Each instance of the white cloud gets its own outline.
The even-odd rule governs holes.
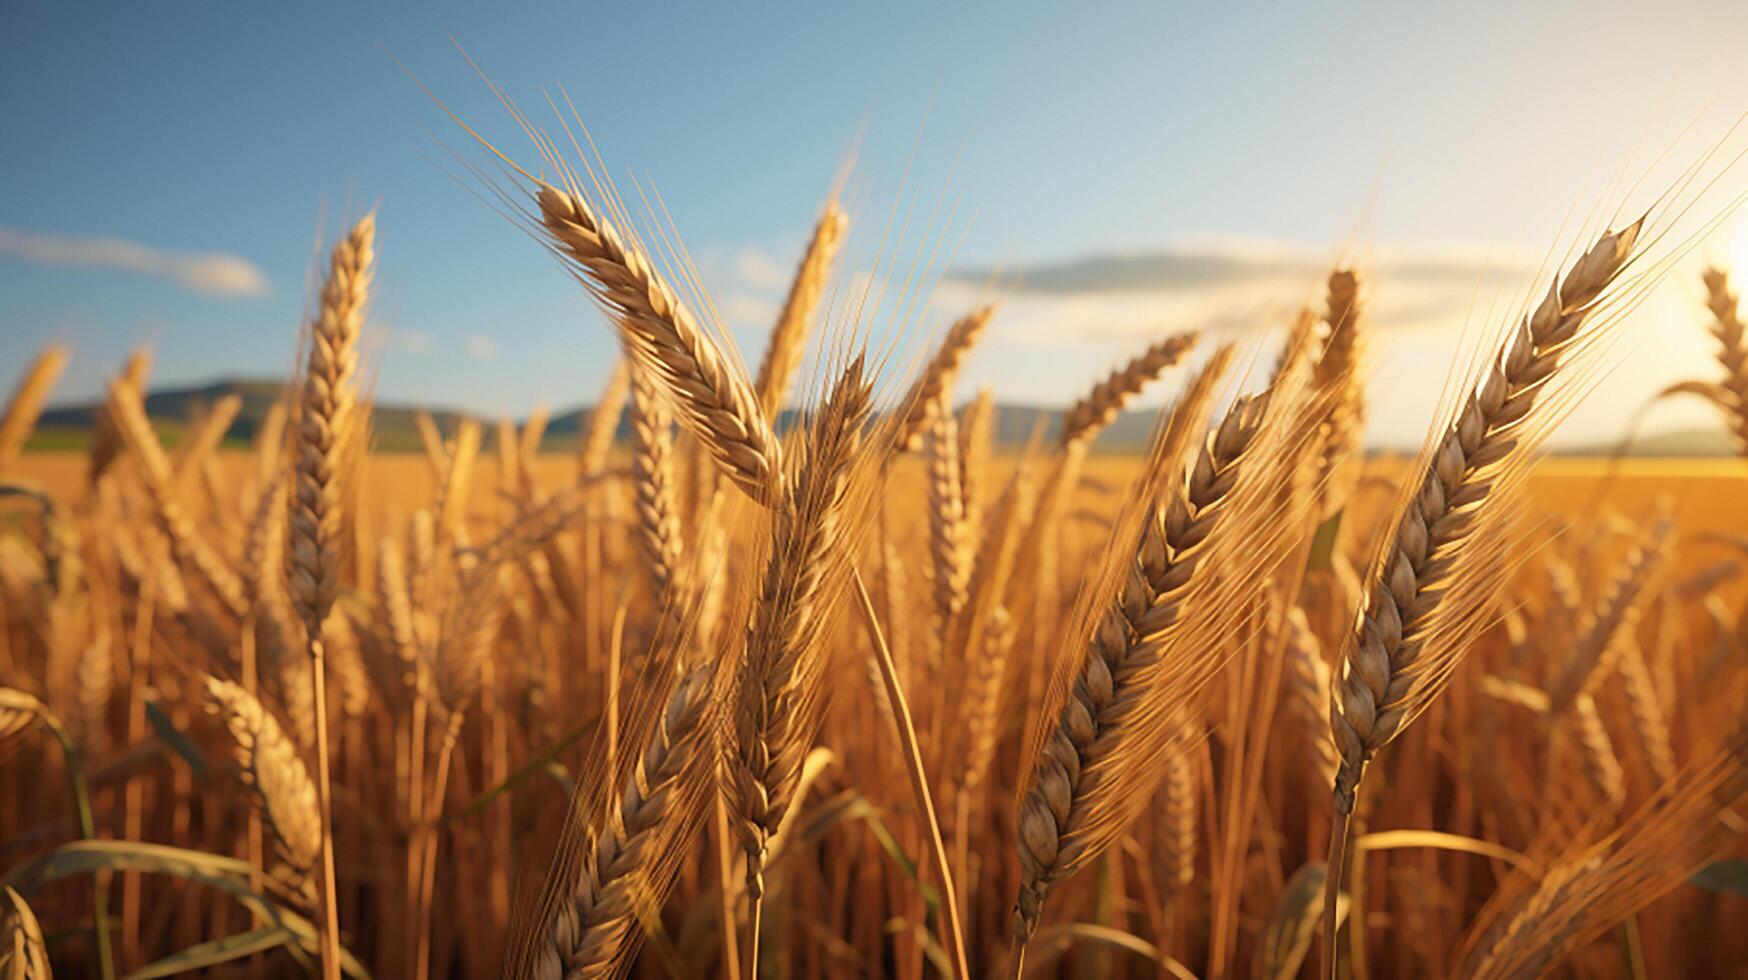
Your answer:
[[[469,335],[465,338],[464,345],[466,352],[475,359],[490,359],[496,357],[498,350],[498,345],[494,339],[484,334],[475,333]]]
[[[739,292],[726,294],[717,304],[717,311],[727,323],[737,325],[768,325],[776,319],[779,308],[775,302],[761,297]]]
[[[390,332],[388,344],[391,349],[410,354],[427,354],[434,348],[434,338],[427,332],[415,329],[397,329]]]
[[[737,253],[734,266],[736,276],[744,285],[762,290],[786,290],[791,278],[791,272],[769,253],[757,247],[747,246]]]
[[[86,238],[41,234],[0,227],[0,253],[42,265],[122,270],[173,281],[191,291],[207,295],[239,297],[265,296],[270,285],[258,266],[241,257],[220,253],[195,253],[164,250],[117,238]]]
[[[1111,366],[1166,333],[1189,329],[1239,339],[1266,362],[1296,309],[1323,305],[1323,282],[1335,256],[1268,241],[1221,239],[1182,243],[1153,252],[1105,255],[1007,270],[1002,277],[1001,310],[962,380],[962,391],[986,381],[996,384],[998,398],[1030,404],[1064,404]],[[1475,345],[1522,316],[1532,288],[1547,289],[1546,270],[1537,275],[1541,257],[1458,245],[1388,245],[1369,248],[1356,257],[1366,280],[1371,437],[1377,445],[1412,446],[1421,440],[1454,363],[1468,363]],[[1697,276],[1685,263],[1626,322],[1610,330],[1608,370],[1554,441],[1556,445],[1600,444],[1624,433],[1634,411],[1670,381],[1711,372],[1703,311],[1695,299]],[[965,269],[943,282],[930,298],[926,334],[987,297],[988,272]],[[1660,408],[1648,432],[1694,416]],[[1172,388],[1169,382],[1143,401],[1157,402]]]

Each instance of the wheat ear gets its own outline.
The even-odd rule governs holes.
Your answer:
[[[12,467],[34,428],[49,394],[68,362],[68,352],[63,348],[51,345],[39,353],[19,381],[0,419],[0,473],[4,473]]]
[[[536,195],[542,225],[557,252],[570,262],[595,299],[612,316],[627,354],[641,369],[662,380],[680,412],[681,421],[711,453],[725,473],[756,499],[764,499],[781,467],[780,445],[759,406],[759,401],[744,373],[725,359],[713,341],[637,247],[624,239],[610,221],[601,219],[584,195],[541,184]]]
[[[317,770],[316,785],[320,817],[321,951],[325,980],[339,980],[339,928],[334,860],[326,695],[326,668],[321,629],[337,594],[346,551],[343,483],[356,406],[354,378],[374,259],[375,217],[367,214],[334,249],[315,318],[310,327],[296,433],[287,556],[289,589],[292,605],[303,622],[309,650]]]
[[[1047,702],[1025,774],[1019,812],[1018,847],[1022,878],[1013,918],[1017,960],[1035,930],[1044,899],[1054,885],[1094,858],[1126,822],[1126,802],[1150,783],[1125,770],[1114,774],[1109,768],[1142,750],[1145,734],[1171,736],[1162,720],[1142,721],[1135,714],[1162,694],[1175,697],[1195,685],[1185,676],[1159,667],[1189,595],[1205,576],[1197,576],[1223,517],[1230,511],[1242,466],[1261,429],[1262,416],[1249,401],[1235,405],[1181,473],[1161,479],[1165,488],[1145,504],[1132,538],[1113,535],[1112,552],[1127,555],[1116,582],[1097,582],[1094,593],[1109,590],[1077,653],[1054,686],[1065,693]],[[1181,398],[1173,420],[1157,442],[1150,468],[1169,473],[1205,417],[1214,387],[1230,360],[1231,348],[1223,348]]]
[[[1725,416],[1742,454],[1748,455],[1748,334],[1741,319],[1738,295],[1731,290],[1728,274],[1720,268],[1708,268],[1702,276],[1707,292],[1707,305],[1713,316],[1712,332],[1719,345],[1717,359],[1725,375],[1715,386],[1713,398]]]
[[[773,517],[768,563],[747,636],[744,661],[737,683],[726,766],[726,791],[737,834],[747,857],[747,880],[750,895],[761,896],[763,862],[768,841],[785,809],[818,720],[824,659],[820,645],[832,608],[841,597],[849,570],[844,509],[850,490],[851,466],[863,440],[861,430],[871,411],[871,388],[859,358],[850,366],[809,430],[806,452],[789,495]]]
[[[1546,410],[1543,395],[1567,356],[1583,344],[1581,332],[1633,256],[1644,219],[1603,235],[1550,288],[1544,299],[1511,331],[1477,387],[1467,394],[1425,461],[1414,491],[1379,553],[1354,630],[1347,637],[1331,699],[1330,726],[1341,760],[1333,786],[1336,821],[1331,837],[1324,929],[1324,967],[1330,977],[1336,968],[1335,907],[1345,856],[1348,816],[1368,761],[1422,712],[1444,688],[1488,597],[1482,573],[1501,537],[1502,525],[1490,503],[1506,496],[1496,490],[1511,487],[1556,414]]]
[[[951,633],[956,619],[966,602],[970,569],[969,530],[965,518],[958,436],[954,414],[944,396],[937,401],[929,425],[928,455],[929,473],[928,491],[930,542],[934,571],[935,609],[939,635],[944,638]]]
[[[628,398],[631,372],[629,362],[622,358],[616,362],[583,427],[578,452],[578,476],[580,482],[599,474],[605,467],[615,436],[620,417]]]
[[[809,241],[755,377],[754,388],[765,417],[774,420],[783,406],[795,373],[800,366],[810,330],[834,262],[848,227],[848,217],[835,200],[828,202]]]
[[[1308,741],[1308,760],[1321,781],[1332,783],[1340,761],[1328,726],[1326,714],[1329,701],[1331,671],[1323,657],[1318,639],[1301,608],[1294,606],[1289,610],[1287,618],[1287,704],[1296,725],[1301,729],[1299,735]]]
[[[662,396],[640,369],[633,372],[630,419],[632,438],[631,466],[638,539],[647,560],[657,608],[678,608],[676,593],[683,555],[675,485],[673,442],[668,413]]]
[[[252,792],[252,802],[270,829],[279,855],[300,874],[311,875],[320,859],[322,833],[316,787],[297,748],[265,706],[237,684],[208,676],[204,681],[207,710],[222,721],[232,741],[233,752],[243,780]]]
[[[1380,556],[1357,628],[1348,638],[1332,701],[1331,727],[1342,761],[1335,785],[1337,810],[1349,814],[1365,763],[1404,728],[1440,692],[1461,649],[1457,644],[1427,644],[1429,635],[1458,609],[1447,605],[1452,574],[1463,570],[1480,514],[1496,487],[1499,468],[1521,461],[1535,444],[1537,404],[1606,290],[1626,266],[1643,222],[1636,222],[1620,231],[1607,233],[1582,256],[1508,338],[1477,389],[1467,397],[1427,461],[1416,491]]]
[[[983,306],[972,311],[953,323],[924,369],[900,404],[899,412],[901,420],[895,443],[903,450],[912,451],[920,446],[931,414],[944,395],[949,397],[964,358],[980,338],[996,311],[995,306]]]
[[[0,889],[0,976],[22,980],[51,980],[52,976],[46,941],[40,925],[31,908],[17,891],[8,886]]]
[[[177,557],[191,565],[233,616],[241,619],[246,605],[242,582],[227,560],[206,539],[184,509],[176,495],[171,465],[146,415],[139,392],[123,379],[118,379],[110,385],[107,402],[109,413],[130,450],[139,461],[141,473],[161,524]]]
[[[1199,335],[1192,331],[1169,336],[1158,341],[1101,381],[1065,413],[1059,439],[1062,446],[1091,441],[1118,416],[1126,404],[1168,368],[1180,361],[1199,339]]]
[[[581,843],[581,867],[536,953],[531,975],[539,980],[576,980],[617,976],[628,964],[642,934],[640,917],[657,909],[663,884],[658,869],[672,862],[659,852],[686,838],[680,798],[698,778],[705,755],[701,744],[707,731],[715,664],[706,664],[691,671],[674,688],[636,761],[636,767],[604,816]]]

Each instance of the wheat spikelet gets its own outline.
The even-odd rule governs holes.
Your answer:
[[[77,728],[81,749],[93,755],[106,750],[109,743],[107,716],[116,685],[111,635],[107,628],[102,628],[79,653],[76,669]]]
[[[1586,774],[1594,788],[1600,793],[1602,801],[1612,810],[1621,808],[1626,794],[1623,771],[1593,698],[1587,694],[1581,694],[1573,702],[1571,712],[1575,733],[1582,751],[1582,760]]]
[[[462,419],[444,460],[435,509],[435,529],[439,542],[457,541],[464,532],[472,486],[472,476],[481,441],[480,425],[474,419]]]
[[[255,480],[258,488],[265,488],[278,480],[284,466],[285,444],[285,433],[289,412],[286,400],[280,397],[271,404],[254,433],[252,443],[256,458]]]
[[[1064,692],[1040,718],[1042,739],[1030,758],[1019,815],[1019,855],[1023,874],[1014,916],[1015,936],[1023,943],[1033,934],[1044,899],[1053,885],[1092,859],[1126,821],[1133,794],[1149,783],[1125,766],[1160,740],[1175,734],[1165,719],[1141,720],[1157,697],[1170,701],[1198,684],[1188,676],[1202,668],[1181,664],[1188,658],[1164,658],[1187,601],[1204,578],[1197,576],[1236,497],[1244,464],[1264,427],[1263,403],[1245,398],[1235,405],[1194,455],[1184,474],[1163,479],[1165,489],[1146,505],[1133,538],[1113,536],[1112,553],[1132,556],[1120,566],[1121,578],[1113,582],[1080,653],[1056,686]],[[1170,468],[1207,410],[1213,387],[1231,354],[1224,348],[1182,398],[1173,422],[1157,442],[1152,468]],[[1101,582],[1092,594],[1106,592]]]
[[[982,786],[994,757],[999,735],[1001,685],[1013,647],[1015,630],[1012,617],[1004,607],[998,606],[991,612],[984,636],[983,648],[973,667],[966,699],[968,707],[966,766],[960,784],[966,793],[974,793]]]
[[[294,454],[295,463],[288,546],[288,576],[292,601],[310,636],[316,637],[338,591],[345,546],[342,531],[341,497],[343,449],[355,407],[354,377],[358,342],[369,294],[374,257],[375,217],[366,215],[333,250],[316,317],[310,325],[308,358],[302,382]]]
[[[735,681],[732,711],[724,735],[724,793],[735,834],[745,855],[748,893],[756,899],[763,894],[763,867],[770,839],[789,803],[822,710],[820,682],[826,663],[820,643],[849,578],[858,524],[848,505],[854,492],[852,467],[863,450],[863,426],[871,411],[871,384],[858,357],[844,371],[808,432],[805,450],[785,499],[773,517],[768,561],[747,634],[745,655]]]
[[[943,396],[937,403],[930,420],[928,448],[929,478],[928,490],[930,542],[934,573],[935,611],[939,635],[944,637],[950,632],[961,609],[965,606],[967,585],[970,572],[969,529],[965,521],[958,436],[954,415]]]
[[[1637,644],[1623,643],[1615,664],[1639,749],[1658,784],[1670,782],[1675,776],[1677,769],[1667,717],[1657,696],[1649,669]]]
[[[979,339],[996,311],[995,306],[984,306],[975,309],[958,320],[950,327],[933,356],[900,404],[899,412],[901,420],[897,436],[897,446],[906,451],[913,451],[920,446],[931,414],[939,401],[945,398],[950,402],[951,391],[964,358]]]
[[[1080,442],[1089,443],[1115,419],[1129,401],[1168,368],[1177,363],[1197,342],[1199,335],[1193,331],[1169,336],[1157,342],[1102,380],[1085,396],[1068,409],[1064,416],[1059,441],[1064,446]]]
[[[1442,688],[1464,644],[1440,636],[1441,630],[1470,618],[1485,597],[1476,586],[1467,558],[1484,558],[1491,536],[1474,537],[1504,469],[1520,466],[1536,442],[1538,401],[1607,290],[1627,265],[1643,221],[1601,236],[1510,335],[1479,386],[1467,397],[1428,459],[1416,491],[1380,553],[1357,628],[1348,636],[1331,704],[1330,725],[1342,760],[1334,788],[1338,813],[1348,814],[1366,762],[1420,713]]]
[[[1297,735],[1307,740],[1307,757],[1318,777],[1327,783],[1333,781],[1339,760],[1326,718],[1330,694],[1330,669],[1323,658],[1318,638],[1312,630],[1303,609],[1293,606],[1287,614],[1287,705],[1299,729]]]
[[[121,379],[111,384],[107,401],[110,414],[129,449],[140,461],[142,474],[155,507],[157,517],[178,557],[192,566],[233,616],[240,618],[245,613],[246,601],[243,584],[228,562],[208,541],[181,505],[175,494],[171,466],[147,417],[138,391]]]
[[[1251,980],[1292,980],[1297,977],[1315,936],[1327,874],[1326,866],[1320,862],[1311,862],[1302,866],[1289,878],[1259,942],[1256,957],[1252,960]]]
[[[64,347],[50,346],[41,351],[17,384],[0,420],[0,473],[4,473],[13,466],[35,426],[49,394],[67,364],[68,354]]]
[[[1713,390],[1713,399],[1725,417],[1737,442],[1739,453],[1748,454],[1748,335],[1740,315],[1739,298],[1730,288],[1728,274],[1720,268],[1708,268],[1703,275],[1707,296],[1707,305],[1713,316],[1712,332],[1719,345],[1716,357],[1725,374]]]
[[[702,743],[708,729],[715,665],[706,664],[691,671],[674,688],[636,761],[636,767],[604,815],[579,844],[581,865],[544,938],[535,951],[531,976],[544,980],[618,976],[627,967],[642,933],[639,917],[658,910],[665,883],[660,869],[671,865],[675,843],[686,841],[688,807],[681,798],[695,795],[708,758]]]
[[[398,666],[397,673],[400,688],[409,693],[416,686],[421,668],[419,637],[416,632],[413,605],[400,538],[392,534],[383,536],[378,549],[377,590],[381,599],[381,616],[388,649]]]
[[[89,462],[88,481],[93,488],[124,448],[124,443],[106,402],[100,406],[95,416],[92,434],[87,453]],[[121,377],[134,391],[144,391],[151,361],[149,351],[135,350],[125,362]]]
[[[983,532],[985,513],[988,507],[986,483],[988,479],[994,440],[995,408],[993,389],[985,384],[962,412],[958,424],[959,437],[960,489],[966,524],[974,537]]]
[[[1181,745],[1166,754],[1162,782],[1163,805],[1160,816],[1165,843],[1164,865],[1166,872],[1159,886],[1174,895],[1193,882],[1196,874],[1198,796],[1192,757],[1186,745]]]
[[[33,911],[18,892],[9,886],[0,888],[0,976],[15,980],[51,980],[52,976],[45,937]]]
[[[1360,327],[1363,311],[1358,273],[1350,268],[1334,270],[1328,278],[1324,321],[1327,331],[1313,366],[1313,384],[1326,398],[1327,409],[1321,423],[1313,484],[1325,488],[1324,518],[1346,503],[1347,488],[1331,486],[1332,476],[1345,458],[1359,451],[1365,423],[1364,388],[1360,374],[1362,353]]]
[[[677,597],[673,590],[677,587],[683,554],[675,484],[673,445],[669,419],[662,397],[642,370],[633,371],[630,418],[632,437],[631,466],[639,542],[646,557],[657,606],[673,608]]]
[[[172,463],[175,485],[179,495],[183,493],[224,439],[242,407],[242,400],[239,395],[231,394],[221,398],[208,407],[183,435]]]
[[[208,677],[204,681],[207,709],[222,721],[232,741],[234,755],[244,783],[252,789],[254,805],[258,807],[265,823],[271,828],[278,851],[288,864],[307,875],[320,858],[322,832],[315,785],[300,754],[272,714],[243,688],[231,682]]]
[[[810,329],[833,264],[848,227],[848,217],[835,201],[828,202],[816,226],[799,265],[755,378],[754,386],[764,417],[774,420],[783,406],[794,375],[801,363]]]
[[[1639,621],[1648,586],[1666,561],[1671,528],[1668,518],[1659,520],[1647,535],[1634,543],[1616,570],[1604,593],[1594,606],[1580,617],[1572,647],[1549,684],[1548,691],[1554,712],[1564,711],[1582,694],[1593,692],[1618,659],[1619,650],[1632,642],[1632,631]]]
[[[578,478],[580,482],[601,472],[604,468],[614,440],[615,432],[629,393],[631,368],[628,360],[622,358],[616,362],[583,426],[578,447]]]
[[[743,373],[730,363],[638,248],[624,240],[612,223],[598,218],[594,209],[580,193],[541,184],[536,195],[542,226],[558,253],[570,261],[597,301],[611,314],[628,357],[642,370],[661,380],[680,412],[680,420],[714,457],[724,473],[756,499],[765,499],[781,466],[780,445],[759,406],[759,400]]]

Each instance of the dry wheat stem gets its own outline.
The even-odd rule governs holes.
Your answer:
[[[304,623],[310,657],[309,689],[312,693],[317,803],[320,816],[321,950],[324,980],[339,980],[339,927],[334,854],[326,693],[326,661],[321,630],[337,594],[347,546],[343,507],[349,443],[356,433],[354,377],[374,258],[375,216],[366,215],[334,249],[315,318],[309,330],[309,346],[300,395],[287,546],[287,574],[292,604]]]

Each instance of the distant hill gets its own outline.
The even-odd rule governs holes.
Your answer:
[[[225,379],[201,385],[153,390],[146,398],[146,410],[167,438],[174,441],[197,408],[234,393],[243,399],[240,410],[225,439],[235,446],[249,443],[271,407],[286,391],[282,381],[259,379]],[[379,402],[373,408],[374,443],[379,451],[412,452],[421,450],[415,418],[423,407],[447,434],[469,413],[450,408]],[[76,450],[84,448],[99,404],[94,402],[56,406],[44,412],[29,447],[44,450]],[[1683,430],[1639,437],[1632,446],[1634,456],[1722,456],[1735,451],[1722,427]],[[1053,440],[1060,426],[1060,410],[1044,406],[997,404],[994,428],[996,442],[1007,447],[1023,447],[1041,420],[1045,440]],[[1102,434],[1094,450],[1103,453],[1133,452],[1147,445],[1157,416],[1154,408],[1123,412]],[[568,452],[575,445],[591,407],[582,406],[551,416],[542,448],[545,452]],[[1562,455],[1611,456],[1617,447],[1612,443],[1576,447],[1562,451]],[[484,447],[493,446],[496,419],[481,417]],[[778,430],[785,431],[798,420],[798,412],[784,411],[778,421]],[[615,437],[622,441],[629,437],[629,423],[622,417]]]
[[[198,408],[235,393],[241,397],[240,411],[226,434],[226,443],[241,445],[253,439],[273,404],[284,395],[286,387],[283,381],[258,379],[225,379],[201,385],[150,390],[145,399],[146,412],[172,441]],[[43,413],[30,445],[33,449],[82,449],[94,422],[100,402],[54,406]],[[382,402],[374,406],[372,418],[377,448],[387,451],[417,451],[420,447],[415,418],[421,407]],[[465,413],[451,409],[427,409],[445,432],[452,430]]]

